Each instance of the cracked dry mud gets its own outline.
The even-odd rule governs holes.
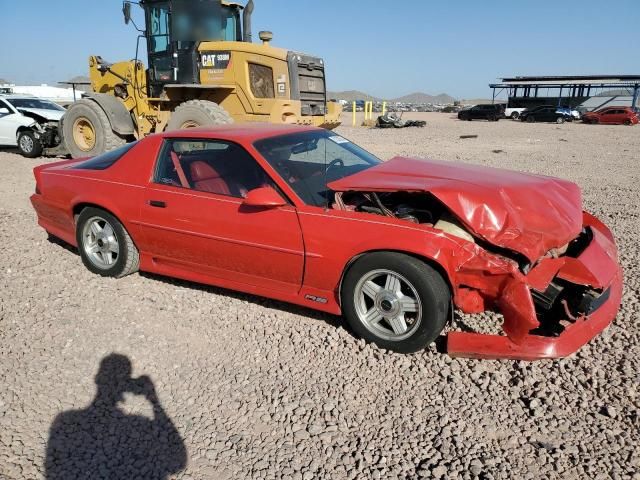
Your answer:
[[[428,122],[427,128],[381,131],[341,126],[337,131],[385,159],[397,154],[463,161],[557,176],[576,181],[583,189],[585,206],[611,227],[617,239],[625,275],[623,306],[614,324],[572,358],[555,361],[524,362],[453,359],[432,349],[409,357],[385,352],[352,337],[338,318],[244,294],[142,274],[119,280],[103,279],[86,271],[75,251],[51,242],[37,225],[28,198],[34,188],[32,167],[54,159],[27,160],[7,149],[0,153],[3,176],[0,192],[0,479],[44,479],[47,451],[55,460],[57,449],[73,441],[83,453],[83,462],[102,465],[96,478],[266,479],[359,478],[459,478],[640,479],[640,335],[639,229],[640,225],[640,127],[501,123],[461,122],[442,114],[416,115]],[[490,314],[455,318],[473,328],[497,329],[498,319]],[[49,467],[48,478],[75,478],[80,465],[64,463]],[[100,368],[102,360],[115,352],[121,361]],[[478,134],[476,139],[459,139],[464,134]]]

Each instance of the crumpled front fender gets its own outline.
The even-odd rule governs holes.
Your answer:
[[[494,300],[494,306],[504,317],[503,329],[504,335],[491,335],[467,332],[450,332],[448,336],[448,351],[450,355],[480,358],[504,358],[528,360],[563,357],[573,353],[599,333],[613,321],[619,308],[622,295],[622,272],[618,262],[617,252],[612,233],[604,224],[588,213],[583,213],[584,226],[591,230],[591,241],[577,257],[542,258],[527,275],[515,270],[495,278],[491,275],[492,267],[487,264],[487,274],[479,277],[475,271],[476,283],[476,296]],[[565,307],[565,313],[555,320],[564,327],[559,335],[551,335],[536,331],[540,325],[533,298],[532,291],[544,292],[550,284],[555,281],[572,287],[567,295],[575,294],[570,292],[587,290],[599,293],[593,311],[575,317]],[[471,296],[467,291],[455,303],[464,311],[477,311],[465,303]],[[464,268],[471,263],[480,261],[476,258],[461,267]],[[571,298],[565,298],[561,301],[576,300]],[[458,276],[465,276],[463,270]],[[481,280],[488,285],[484,288]]]

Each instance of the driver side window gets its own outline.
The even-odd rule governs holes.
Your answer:
[[[10,115],[13,113],[11,109],[4,101],[0,100],[0,118]]]

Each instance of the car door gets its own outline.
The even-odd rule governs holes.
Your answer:
[[[17,145],[16,140],[16,133],[19,127],[25,124],[25,117],[18,112],[11,106],[0,98],[0,145],[9,145],[13,146]],[[31,123],[32,121],[27,122]]]
[[[602,113],[600,119],[600,123],[607,124],[614,123],[615,121],[615,117],[617,110],[615,109],[608,109],[603,112]]]
[[[540,114],[540,121],[549,122],[554,122],[558,116],[559,114],[556,113],[556,109],[547,107],[548,108],[543,109]]]
[[[159,155],[153,177],[145,190],[141,214],[141,228],[144,250],[151,254],[157,266],[179,276],[179,272],[189,272],[240,284],[287,293],[297,293],[301,287],[304,263],[304,246],[296,209],[291,205],[269,208],[249,208],[242,203],[247,191],[266,185],[275,185],[252,156],[238,145],[226,141],[207,140],[166,139]]]

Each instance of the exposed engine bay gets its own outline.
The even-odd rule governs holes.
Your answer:
[[[27,109],[22,109],[18,108],[18,111],[25,116],[31,118],[36,122],[31,127],[35,136],[40,142],[43,148],[53,148],[58,147],[61,143],[61,139],[59,131],[59,121],[50,120],[45,117]]]
[[[427,193],[399,192],[369,192],[349,191],[349,192],[336,192],[334,208],[344,210],[368,213],[395,218],[417,224],[424,224],[471,242],[475,243],[475,239],[460,223],[439,200]]]

